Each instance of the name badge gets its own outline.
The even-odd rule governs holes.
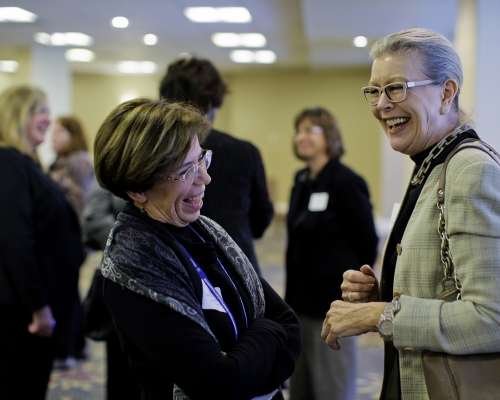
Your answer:
[[[313,212],[317,212],[326,210],[327,208],[329,198],[329,194],[326,192],[322,192],[318,193],[315,193],[311,194],[308,207],[309,211]]]
[[[203,289],[202,304],[202,309],[209,310],[214,310],[225,313],[225,310],[211,291],[203,279],[202,282]],[[219,294],[220,295],[221,295],[220,288],[215,288]]]

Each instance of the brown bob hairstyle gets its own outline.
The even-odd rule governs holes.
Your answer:
[[[177,171],[183,163],[189,152],[196,137],[202,144],[210,129],[210,123],[206,117],[199,109],[184,103],[169,103],[165,101],[145,98],[139,98],[119,104],[109,115],[98,130],[94,144],[94,158],[95,174],[99,184],[117,196],[127,200],[131,200],[125,192],[144,192],[153,186],[156,181]]]
[[[65,129],[70,133],[71,140],[67,148],[60,151],[58,155],[66,155],[78,151],[82,150],[87,151],[88,147],[85,132],[81,123],[78,119],[72,116],[65,117],[61,117],[56,120],[56,123],[58,123]]]
[[[340,129],[335,118],[330,112],[325,109],[317,106],[316,108],[304,109],[296,116],[294,124],[295,130],[297,132],[299,124],[306,119],[308,119],[314,124],[322,128],[325,138],[327,146],[326,151],[327,155],[330,159],[335,158],[340,158],[345,153],[341,138]],[[293,147],[296,157],[302,160],[304,159],[298,154],[296,145],[294,141]]]

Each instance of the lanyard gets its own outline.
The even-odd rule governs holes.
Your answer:
[[[228,278],[239,297],[243,313],[245,320],[245,325],[247,329],[248,327],[248,320],[245,307],[244,306],[243,301],[236,286],[234,282],[231,278],[227,271],[224,267],[219,258],[217,256],[217,261],[219,265],[225,274],[227,278]],[[199,237],[201,241],[205,243],[205,240],[189,225],[188,225],[193,232]]]
[[[229,317],[233,326],[235,333],[236,341],[238,338],[238,330],[235,319],[229,308],[224,301],[222,297],[217,290],[213,286],[204,272],[192,257],[187,250],[183,247],[200,276],[200,277],[206,285],[212,294],[223,308]],[[217,261],[220,266],[238,294],[242,308],[245,320],[245,324],[248,329],[248,321],[246,311],[241,297],[233,281],[220,261],[217,256]],[[191,230],[204,242],[206,241],[190,226]]]
[[[196,262],[187,251],[185,248],[184,248],[190,259],[193,264],[198,272],[202,280],[206,285],[212,294],[223,308],[230,319],[234,329],[236,341],[238,340],[238,329],[233,315],[221,296],[211,283],[206,275]]]

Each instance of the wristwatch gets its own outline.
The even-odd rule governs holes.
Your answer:
[[[399,295],[392,300],[394,301],[387,303],[383,313],[380,317],[378,324],[378,330],[381,338],[385,341],[393,341],[394,321],[394,316],[400,309]]]

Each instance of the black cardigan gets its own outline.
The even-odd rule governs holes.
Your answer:
[[[369,197],[368,187],[362,178],[356,174],[337,159],[331,159],[313,181],[308,179],[309,169],[300,170],[295,176],[295,185],[292,190],[290,205],[287,221],[288,233],[288,245],[286,255],[287,282],[285,299],[296,312],[312,317],[323,318],[332,301],[341,299],[342,274],[349,269],[358,269],[364,264],[373,265],[376,259],[378,238],[376,234]],[[323,211],[311,211],[307,208],[312,193],[328,193],[328,203]]]
[[[183,243],[211,280],[219,280],[213,285],[220,287],[226,302],[235,315],[240,333],[238,341],[234,343],[232,324],[223,321],[228,318],[215,311],[203,310],[208,324],[218,341],[213,338],[202,326],[171,308],[122,287],[106,278],[104,294],[124,350],[128,354],[132,369],[143,389],[143,399],[171,399],[174,381],[192,400],[209,398],[226,399],[248,399],[269,392],[277,387],[291,375],[301,347],[298,322],[294,313],[266,282],[262,280],[266,305],[264,318],[252,319],[253,312],[250,301],[243,290],[239,290],[246,308],[250,327],[245,328],[240,312],[241,304],[227,295],[227,290],[233,290],[229,281],[213,275],[209,268],[217,268],[209,261],[203,262],[205,249],[200,251],[192,251],[187,244]],[[151,219],[128,203],[123,212],[140,220],[143,228],[157,236],[178,255],[192,283],[197,301],[202,302],[202,285],[198,274],[187,257],[178,251],[180,243],[165,225]],[[193,223],[194,229],[208,239],[201,225]],[[229,272],[232,268],[226,258],[220,259]],[[237,277],[231,272],[232,279],[241,287],[241,282],[237,282]],[[120,231],[128,228],[122,224]],[[220,355],[224,350],[228,356]]]
[[[71,307],[77,296],[78,272],[83,259],[83,247],[81,243],[80,230],[77,217],[70,203],[56,185],[31,158],[12,148],[0,148],[0,185],[1,191],[0,204],[0,304],[30,313],[47,305],[54,311]]]

